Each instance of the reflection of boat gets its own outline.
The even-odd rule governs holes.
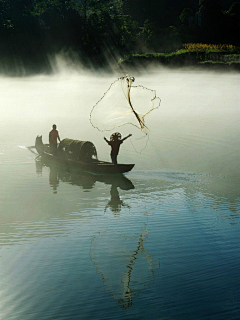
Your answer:
[[[54,163],[48,158],[43,157],[39,160],[36,160],[36,170],[39,175],[42,171],[42,167],[45,166],[50,168],[49,179],[49,183],[55,192],[60,181],[79,186],[86,190],[87,189],[92,189],[94,185],[97,181],[102,182],[106,184],[111,185],[111,190],[119,188],[123,190],[127,190],[134,189],[134,186],[132,182],[122,174],[111,175],[93,175],[89,173],[66,166],[60,163]]]
[[[90,142],[86,142],[73,140],[69,139],[65,139],[59,144],[57,156],[50,153],[50,149],[48,145],[42,143],[42,136],[38,136],[35,143],[35,147],[39,155],[50,160],[54,162],[60,163],[74,168],[78,168],[84,171],[99,174],[115,174],[124,173],[130,171],[134,166],[134,164],[118,164],[116,165],[112,163],[98,160],[97,158],[92,158],[97,156],[95,146]]]
[[[144,246],[144,240],[148,235],[148,230],[144,227],[138,234],[133,234],[126,236],[119,232],[108,231],[99,233],[97,236],[93,237],[91,245],[90,256],[96,268],[97,273],[101,275],[106,289],[117,303],[119,305],[124,309],[126,309],[132,305],[133,297],[137,295],[141,290],[145,288],[154,281],[154,271],[159,268],[159,260],[150,256]]]

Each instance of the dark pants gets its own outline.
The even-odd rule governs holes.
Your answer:
[[[57,144],[50,144],[50,152],[52,155],[56,155],[57,153]]]
[[[117,164],[117,154],[113,153],[111,153],[111,159],[113,164]]]

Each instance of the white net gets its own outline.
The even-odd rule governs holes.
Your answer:
[[[113,82],[107,91],[103,96],[96,104],[91,111],[90,118],[91,124],[100,131],[110,131],[123,125],[130,124],[138,128],[147,135],[150,129],[145,124],[145,117],[153,110],[159,107],[161,102],[160,98],[156,97],[156,91],[144,87],[140,85],[136,86],[132,85],[136,78],[126,75],[120,78]]]

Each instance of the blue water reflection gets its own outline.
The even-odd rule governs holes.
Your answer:
[[[237,319],[239,314],[239,239],[239,229],[240,205],[236,185],[232,177],[230,181],[225,177],[217,177],[180,172],[154,171],[134,171],[126,176],[97,176],[59,166],[51,166],[41,161],[23,162],[0,166],[5,186],[0,195],[1,206],[0,247],[0,319],[28,320],[37,319],[175,319]]]

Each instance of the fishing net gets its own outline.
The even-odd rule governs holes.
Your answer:
[[[156,97],[156,91],[144,87],[140,85],[134,86],[132,85],[136,78],[126,75],[113,82],[107,91],[103,96],[96,104],[93,108],[90,115],[90,121],[92,125],[100,131],[110,131],[117,127],[128,124],[130,124],[138,128],[147,135],[149,133],[149,129],[145,124],[145,117],[153,110],[159,107],[161,102],[160,98]]]

